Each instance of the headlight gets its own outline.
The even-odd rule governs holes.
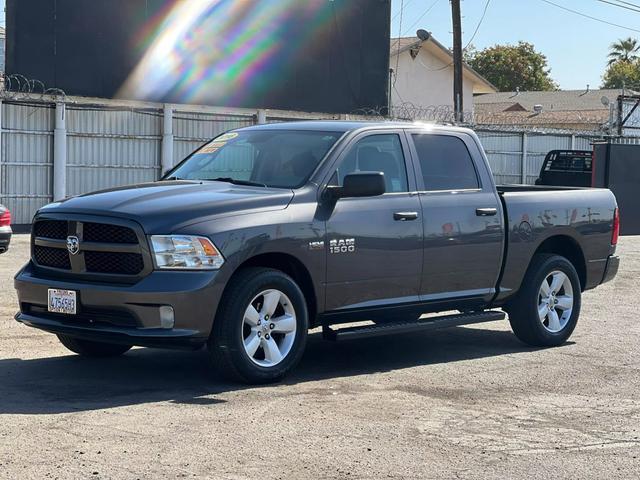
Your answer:
[[[213,270],[218,269],[223,265],[225,260],[220,252],[208,238],[193,236],[171,235],[168,236],[162,235],[151,236],[151,244],[154,256],[156,269],[180,269]]]

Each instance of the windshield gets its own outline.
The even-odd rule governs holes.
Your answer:
[[[343,133],[337,132],[270,130],[247,130],[227,133],[218,137],[195,152],[177,167],[166,175],[166,179],[216,180],[239,184],[264,186],[280,188],[299,188],[305,183],[323,158]]]

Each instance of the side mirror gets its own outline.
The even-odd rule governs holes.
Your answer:
[[[344,179],[343,187],[329,187],[330,191],[334,198],[344,198],[371,197],[383,195],[386,191],[386,187],[384,173],[380,172],[359,172],[347,175]]]

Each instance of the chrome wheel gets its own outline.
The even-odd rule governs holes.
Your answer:
[[[246,353],[255,364],[264,367],[272,367],[282,362],[292,349],[296,337],[297,323],[295,310],[290,300],[282,291],[271,289],[262,292],[253,299],[245,311],[242,328],[243,345]]]
[[[552,333],[557,333],[561,331],[565,328],[571,317],[574,301],[573,289],[569,277],[561,271],[553,271],[544,279],[539,290],[538,299],[538,315],[541,322],[546,330]]]

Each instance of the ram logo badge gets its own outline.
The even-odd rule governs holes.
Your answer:
[[[330,241],[330,253],[335,254],[354,253],[356,248],[356,243],[354,237],[349,239],[338,239]]]
[[[67,239],[66,243],[68,252],[72,255],[76,255],[79,253],[80,249],[80,244],[79,240],[77,236],[68,236]]]

